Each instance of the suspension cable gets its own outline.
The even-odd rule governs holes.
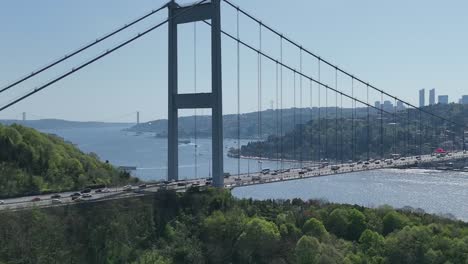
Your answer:
[[[278,99],[279,93],[278,95],[279,87],[279,80],[278,67],[278,63],[276,63],[275,66],[275,81],[276,103],[275,118],[276,136],[278,139],[279,131],[279,114],[278,103],[279,97]],[[276,169],[278,170],[280,166],[279,161],[280,156],[279,149],[279,142],[280,141],[276,140]]]
[[[295,163],[297,162],[296,155],[296,128],[297,124],[296,115],[296,72],[294,69],[293,74],[293,131],[293,159]]]
[[[177,18],[177,17],[192,11],[194,7],[198,6],[208,0],[202,0],[184,10],[176,15],[172,16],[157,24],[142,32],[122,43],[110,49],[106,50],[106,52],[93,58],[65,73],[41,86],[36,88],[33,90],[20,97],[5,105],[0,108],[0,112],[18,103],[42,90],[59,81],[69,76],[90,65],[104,57],[105,57],[114,52],[138,39],[147,34],[160,27],[169,21],[169,20]]]
[[[197,155],[198,150],[197,133],[197,110],[195,107],[194,112],[194,151],[195,171],[195,178],[198,178],[198,160]],[[196,28],[197,22],[193,22],[194,28],[193,26],[194,34],[194,40],[193,38],[194,44],[194,92],[196,95],[197,91],[197,26]]]
[[[354,163],[355,159],[355,144],[356,146],[355,137],[355,107],[356,105],[354,100],[351,101],[352,105],[352,160]],[[352,97],[354,97],[354,78],[351,78]]]
[[[318,115],[318,119],[319,123],[318,126],[319,130],[318,135],[318,155],[319,167],[322,161],[321,156],[322,146],[321,139],[322,129],[321,110],[321,74],[320,63],[320,59],[317,60],[318,72]]]
[[[383,93],[381,93],[381,97],[380,106],[381,109],[380,114],[380,153],[381,159],[384,159],[384,135],[383,118],[383,107],[384,103],[383,98]]]
[[[300,85],[299,102],[299,122],[300,126],[299,133],[299,143],[300,157],[299,155],[300,163],[300,168],[304,167],[303,166],[303,132],[302,113],[302,94],[303,96],[302,89],[302,76],[299,76]],[[299,69],[300,67],[300,73],[302,73],[302,49],[299,49],[300,53],[299,52],[300,62]]]
[[[344,164],[343,147],[343,128],[344,124],[343,113],[343,96],[341,93],[340,96],[341,103],[340,110],[340,146],[340,152],[341,164]]]
[[[82,52],[111,37],[124,30],[153,15],[157,13],[163,9],[166,8],[169,2],[168,2],[163,5],[157,9],[150,12],[111,32],[85,45],[78,49],[67,54],[40,68],[39,69],[21,77],[17,80],[5,86],[0,89],[0,93],[4,92],[17,85],[35,76],[48,69],[53,67],[58,64],[69,59]]]
[[[314,124],[313,117],[313,85],[312,81],[309,81],[310,89],[310,112],[309,110],[310,117],[309,115],[310,121],[308,122],[310,125],[310,162],[311,162],[310,166],[313,166],[314,164],[314,141],[313,132],[312,134]]]
[[[338,120],[338,93],[335,93],[335,134],[335,162],[337,165],[338,161]],[[335,72],[335,89],[338,90],[338,73],[336,69]]]
[[[369,161],[370,155],[370,109],[368,105],[367,110],[367,144],[367,161]],[[369,86],[367,86],[367,104],[369,104]]]
[[[261,56],[262,48],[262,25],[263,24],[259,23],[259,42],[258,63],[258,133],[259,141],[263,140],[262,139],[262,112],[261,114],[262,108],[262,54]],[[260,170],[262,169],[261,165],[263,153],[263,148],[261,148],[260,151],[260,160],[259,162]]]
[[[281,169],[283,172],[284,168],[284,164],[283,160],[284,156],[283,150],[284,152],[283,143],[283,39],[281,35],[280,40],[280,65],[281,63],[280,72],[280,101],[281,99],[280,106],[280,139],[281,159]]]
[[[241,130],[240,121],[240,43],[238,42],[236,43],[237,53],[237,129],[237,147],[238,151],[237,156],[238,154],[237,165],[237,172],[239,178],[240,176],[240,171],[241,151],[240,134]],[[240,39],[240,33],[239,14],[239,10],[237,10],[237,22],[236,20],[237,28],[237,38]]]

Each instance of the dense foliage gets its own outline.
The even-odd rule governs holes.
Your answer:
[[[396,211],[389,207],[371,209],[358,206],[330,204],[314,201],[304,202],[300,200],[268,201],[236,200],[225,190],[210,189],[202,192],[192,189],[186,193],[160,192],[152,196],[132,199],[19,212],[0,212],[0,263],[132,263],[136,264],[199,263],[452,263],[468,263],[468,224],[440,218],[420,212]]]
[[[122,184],[133,180],[128,173],[119,172],[109,164],[101,162],[95,154],[84,154],[73,145],[56,136],[41,133],[33,129],[14,124],[10,126],[0,126],[0,196],[4,197],[54,191],[78,189],[88,185],[99,184],[111,185],[116,184]]]
[[[457,122],[451,123],[413,109],[409,111],[404,110],[391,114],[385,113],[381,115],[375,109],[369,110],[369,116],[356,116],[352,119],[338,111],[337,118],[329,118],[314,119],[305,124],[298,124],[295,128],[281,136],[272,135],[266,140],[253,142],[241,147],[240,155],[247,156],[302,160],[318,160],[327,159],[348,161],[349,160],[367,159],[369,157],[379,157],[388,158],[392,154],[415,155],[432,153],[436,149],[440,147],[450,150],[463,149],[464,132],[463,127],[457,124],[468,124],[468,105],[451,104],[453,105],[438,105],[429,107],[425,110]],[[234,156],[238,155],[238,150],[233,149],[229,152]],[[468,138],[464,139],[468,142]]]

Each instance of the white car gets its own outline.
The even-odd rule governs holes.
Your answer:
[[[91,198],[92,196],[92,194],[88,193],[84,193],[82,196],[82,198]]]
[[[54,204],[61,204],[62,202],[60,199],[56,198],[54,199],[52,199],[51,203]]]
[[[0,205],[2,205],[6,203],[2,200],[0,200]]]
[[[127,185],[123,187],[123,191],[128,191],[132,190],[132,186],[131,185]]]
[[[104,188],[104,190],[103,188],[101,192],[104,193],[108,193],[111,191],[107,188]]]

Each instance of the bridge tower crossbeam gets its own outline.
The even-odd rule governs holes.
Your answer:
[[[221,27],[220,0],[212,0],[202,4],[196,4],[189,6],[179,6],[175,1],[171,1],[168,5],[170,20],[168,30],[169,37],[168,50],[169,48],[168,59],[168,180],[179,180],[178,169],[178,109],[191,109],[208,108],[212,109],[212,161],[213,185],[217,187],[224,187],[223,166],[223,154],[222,89],[221,58]],[[178,66],[177,62],[178,54],[177,46],[178,41],[177,36],[177,26],[180,24],[197,22],[198,21],[211,20],[211,64],[212,88],[210,93],[202,93],[178,94]],[[191,12],[184,12],[189,8]]]

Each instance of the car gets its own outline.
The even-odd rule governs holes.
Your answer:
[[[92,194],[88,193],[84,193],[82,196],[82,198],[91,198],[92,196]]]
[[[131,185],[127,185],[123,187],[123,191],[131,191],[132,190],[132,186]]]
[[[363,165],[367,165],[371,164],[367,161],[363,163],[365,164]]]
[[[59,199],[52,199],[51,203],[54,204],[60,204],[63,202]]]
[[[421,157],[420,156],[416,156],[416,160],[421,160]]]
[[[33,202],[41,201],[41,198],[39,197],[34,197],[34,198],[30,200]]]
[[[350,165],[348,166],[352,168],[356,166],[354,164],[350,164]]]
[[[405,161],[407,159],[403,158],[400,158],[401,161]]]
[[[336,171],[340,169],[341,168],[337,165],[332,165],[331,168],[332,171]]]
[[[236,183],[237,181],[241,181],[241,178],[235,178]]]
[[[0,205],[6,204],[5,203],[5,201],[1,200],[0,201]]]
[[[147,188],[147,184],[142,184],[138,186],[139,189],[143,189]]]
[[[72,201],[73,199],[76,203],[77,202],[83,201],[83,198],[81,197],[75,197],[77,198],[72,198]]]
[[[178,181],[177,186],[182,187],[182,186],[186,186],[188,184],[185,182],[179,182]]]
[[[358,161],[357,164],[357,165],[361,165],[363,162],[362,161]]]
[[[53,194],[51,197],[52,199],[56,199],[61,198],[61,195],[59,194]]]
[[[80,197],[81,195],[81,193],[77,192],[74,193],[69,196],[73,198],[74,197]]]
[[[105,188],[100,191],[103,193],[108,193],[111,191],[107,188]]]
[[[306,174],[305,173],[305,171],[303,170],[301,170],[297,173],[300,175]]]
[[[91,189],[89,188],[87,188],[83,190],[82,189],[81,193],[90,193],[91,191]]]

